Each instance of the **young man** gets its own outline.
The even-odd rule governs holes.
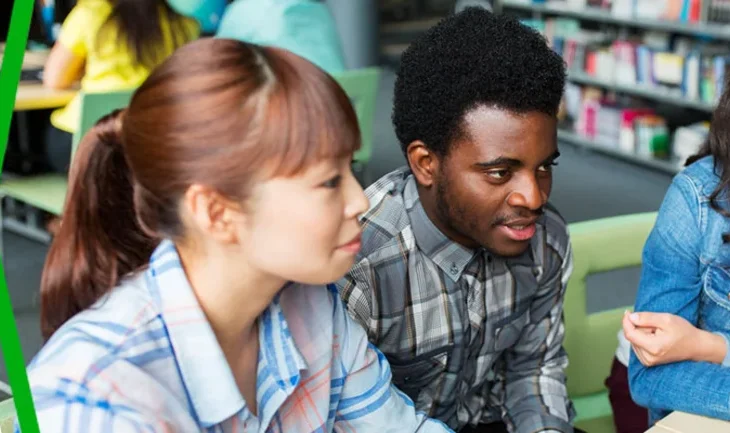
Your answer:
[[[458,431],[491,432],[572,432],[573,407],[566,394],[564,369],[568,361],[562,346],[564,331],[562,319],[564,291],[573,266],[565,220],[548,204],[553,168],[559,155],[557,145],[557,114],[565,82],[565,65],[539,34],[508,17],[494,15],[482,8],[469,8],[438,23],[404,52],[395,87],[393,121],[409,166],[384,176],[367,190],[371,207],[364,216],[363,248],[352,270],[338,285],[350,312],[367,330],[370,340],[388,357],[396,385],[413,399],[417,407]]]

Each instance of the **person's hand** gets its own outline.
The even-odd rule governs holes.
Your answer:
[[[643,312],[630,314],[625,312],[622,324],[625,336],[632,345],[633,350],[642,364],[648,367],[687,360],[712,362],[720,365],[724,359],[727,349],[724,338],[720,336],[697,328],[681,317],[672,314]]]

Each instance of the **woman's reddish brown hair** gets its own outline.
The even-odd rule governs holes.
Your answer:
[[[101,119],[81,142],[72,165],[63,222],[50,248],[41,280],[41,323],[43,336],[47,339],[74,315],[98,302],[127,275],[145,266],[154,248],[162,238],[181,239],[185,233],[178,212],[178,202],[191,184],[205,184],[232,200],[245,201],[253,182],[267,177],[293,175],[322,158],[347,156],[359,148],[360,138],[356,115],[346,94],[330,76],[309,62],[287,51],[223,39],[202,39],[182,47],[156,69],[135,93],[127,109],[116,111]]]

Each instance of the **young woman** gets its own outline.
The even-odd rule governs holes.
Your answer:
[[[58,89],[68,88],[81,78],[81,90],[88,92],[104,92],[136,88],[147,76],[152,69],[171,54],[176,48],[198,37],[199,31],[197,22],[176,13],[170,8],[165,0],[79,0],[64,20],[57,40],[44,67],[43,80],[46,86]],[[54,171],[65,173],[69,166],[72,136],[78,125],[80,112],[80,100],[78,96],[66,106],[52,113],[46,141],[48,163]]]
[[[650,419],[652,423],[672,411],[678,410],[730,421],[730,339],[730,207],[728,203],[730,188],[730,92],[725,91],[714,113],[708,141],[699,154],[689,159],[687,167],[673,180],[659,211],[658,218],[645,246],[642,275],[634,314],[626,314],[623,325],[625,334],[633,349],[629,365],[629,380],[632,396],[637,404],[650,409]]]
[[[206,39],[184,46],[157,68],[136,92],[128,108],[105,117],[84,139],[72,166],[67,209],[58,235],[53,241],[41,281],[42,330],[48,340],[28,369],[42,432],[177,432],[448,431],[443,425],[416,412],[410,400],[390,385],[391,372],[384,356],[368,343],[365,331],[352,322],[331,284],[349,269],[360,246],[359,214],[367,209],[367,200],[350,170],[351,154],[360,146],[356,116],[345,93],[326,73],[290,52],[222,39]]]

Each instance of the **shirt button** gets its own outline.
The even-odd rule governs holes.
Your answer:
[[[459,270],[455,263],[452,263],[451,266],[450,270],[451,274],[452,274],[456,275],[459,271]]]

